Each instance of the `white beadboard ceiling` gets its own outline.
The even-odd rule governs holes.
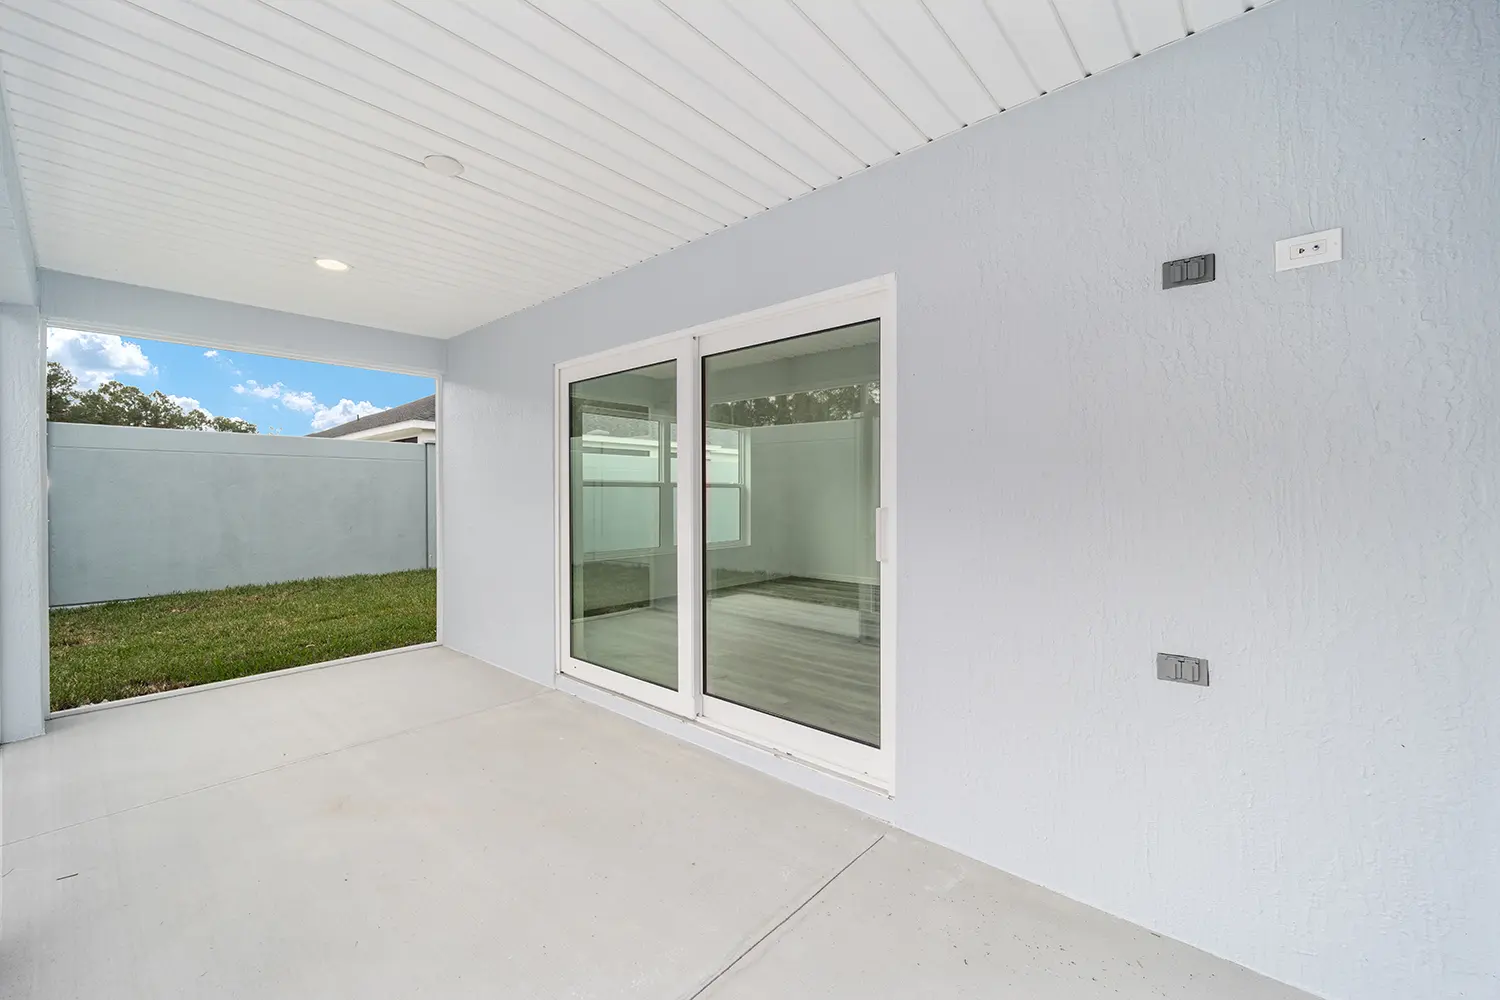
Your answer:
[[[0,62],[38,266],[430,336],[449,337],[687,242],[1242,12],[1249,0],[218,0],[0,0]],[[452,155],[466,166],[461,178],[444,178],[422,168],[424,155]],[[337,275],[312,266],[314,257],[338,257],[353,269]]]

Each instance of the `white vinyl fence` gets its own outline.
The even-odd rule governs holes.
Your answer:
[[[435,566],[435,446],[56,423],[48,423],[50,604],[60,606],[258,583],[425,568]]]

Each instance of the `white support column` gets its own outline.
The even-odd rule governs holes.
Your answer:
[[[31,306],[0,305],[0,742],[10,742],[43,734],[48,695],[46,426],[45,421],[45,339],[39,312]]]

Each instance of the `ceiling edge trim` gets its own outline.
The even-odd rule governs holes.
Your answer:
[[[444,339],[361,325],[42,268],[37,270],[42,318],[47,325],[280,357],[425,376],[440,376],[446,367],[447,343]]]

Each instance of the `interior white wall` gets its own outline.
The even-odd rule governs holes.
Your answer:
[[[862,499],[858,449],[859,424],[850,420],[746,428],[741,432],[751,472],[746,493],[750,507],[745,542],[715,548],[713,567],[783,576],[791,575],[833,580],[874,580],[874,569],[866,555],[871,543],[857,512],[879,504]],[[625,489],[611,488],[584,490],[580,507],[581,550],[607,559],[652,548],[665,536],[669,546],[672,538],[662,529],[661,498],[652,486]],[[650,453],[643,456],[594,455],[583,476],[653,482],[658,461],[654,442],[647,448],[639,440],[627,443]],[[732,514],[725,518],[730,529],[734,524]]]
[[[749,464],[749,544],[715,549],[713,567],[835,580],[873,580],[873,569],[864,557],[866,542],[858,515],[863,506],[876,506],[862,499],[857,447],[859,424],[854,419],[757,427],[747,429]]]
[[[446,642],[542,682],[553,666],[553,363],[891,271],[899,283],[900,619],[895,823],[1004,869],[1312,991],[1343,1000],[1494,995],[1500,971],[1500,744],[1495,650],[1500,649],[1500,457],[1497,131],[1493,95],[1500,92],[1500,6],[1468,0],[1285,0],[591,286],[451,341],[444,400]],[[1278,274],[1270,266],[1274,240],[1331,226],[1345,227],[1342,263]],[[1167,292],[1159,288],[1161,261],[1207,250],[1218,253],[1215,283]],[[1155,651],[1207,656],[1214,681],[1207,690],[1154,680]]]
[[[44,358],[45,350],[40,316],[34,307],[0,304],[0,744],[42,734],[47,698],[47,597]]]
[[[447,348],[444,340],[323,319],[44,269],[38,271],[43,313],[51,325],[98,331],[127,333],[262,354],[425,375],[442,374]]]

